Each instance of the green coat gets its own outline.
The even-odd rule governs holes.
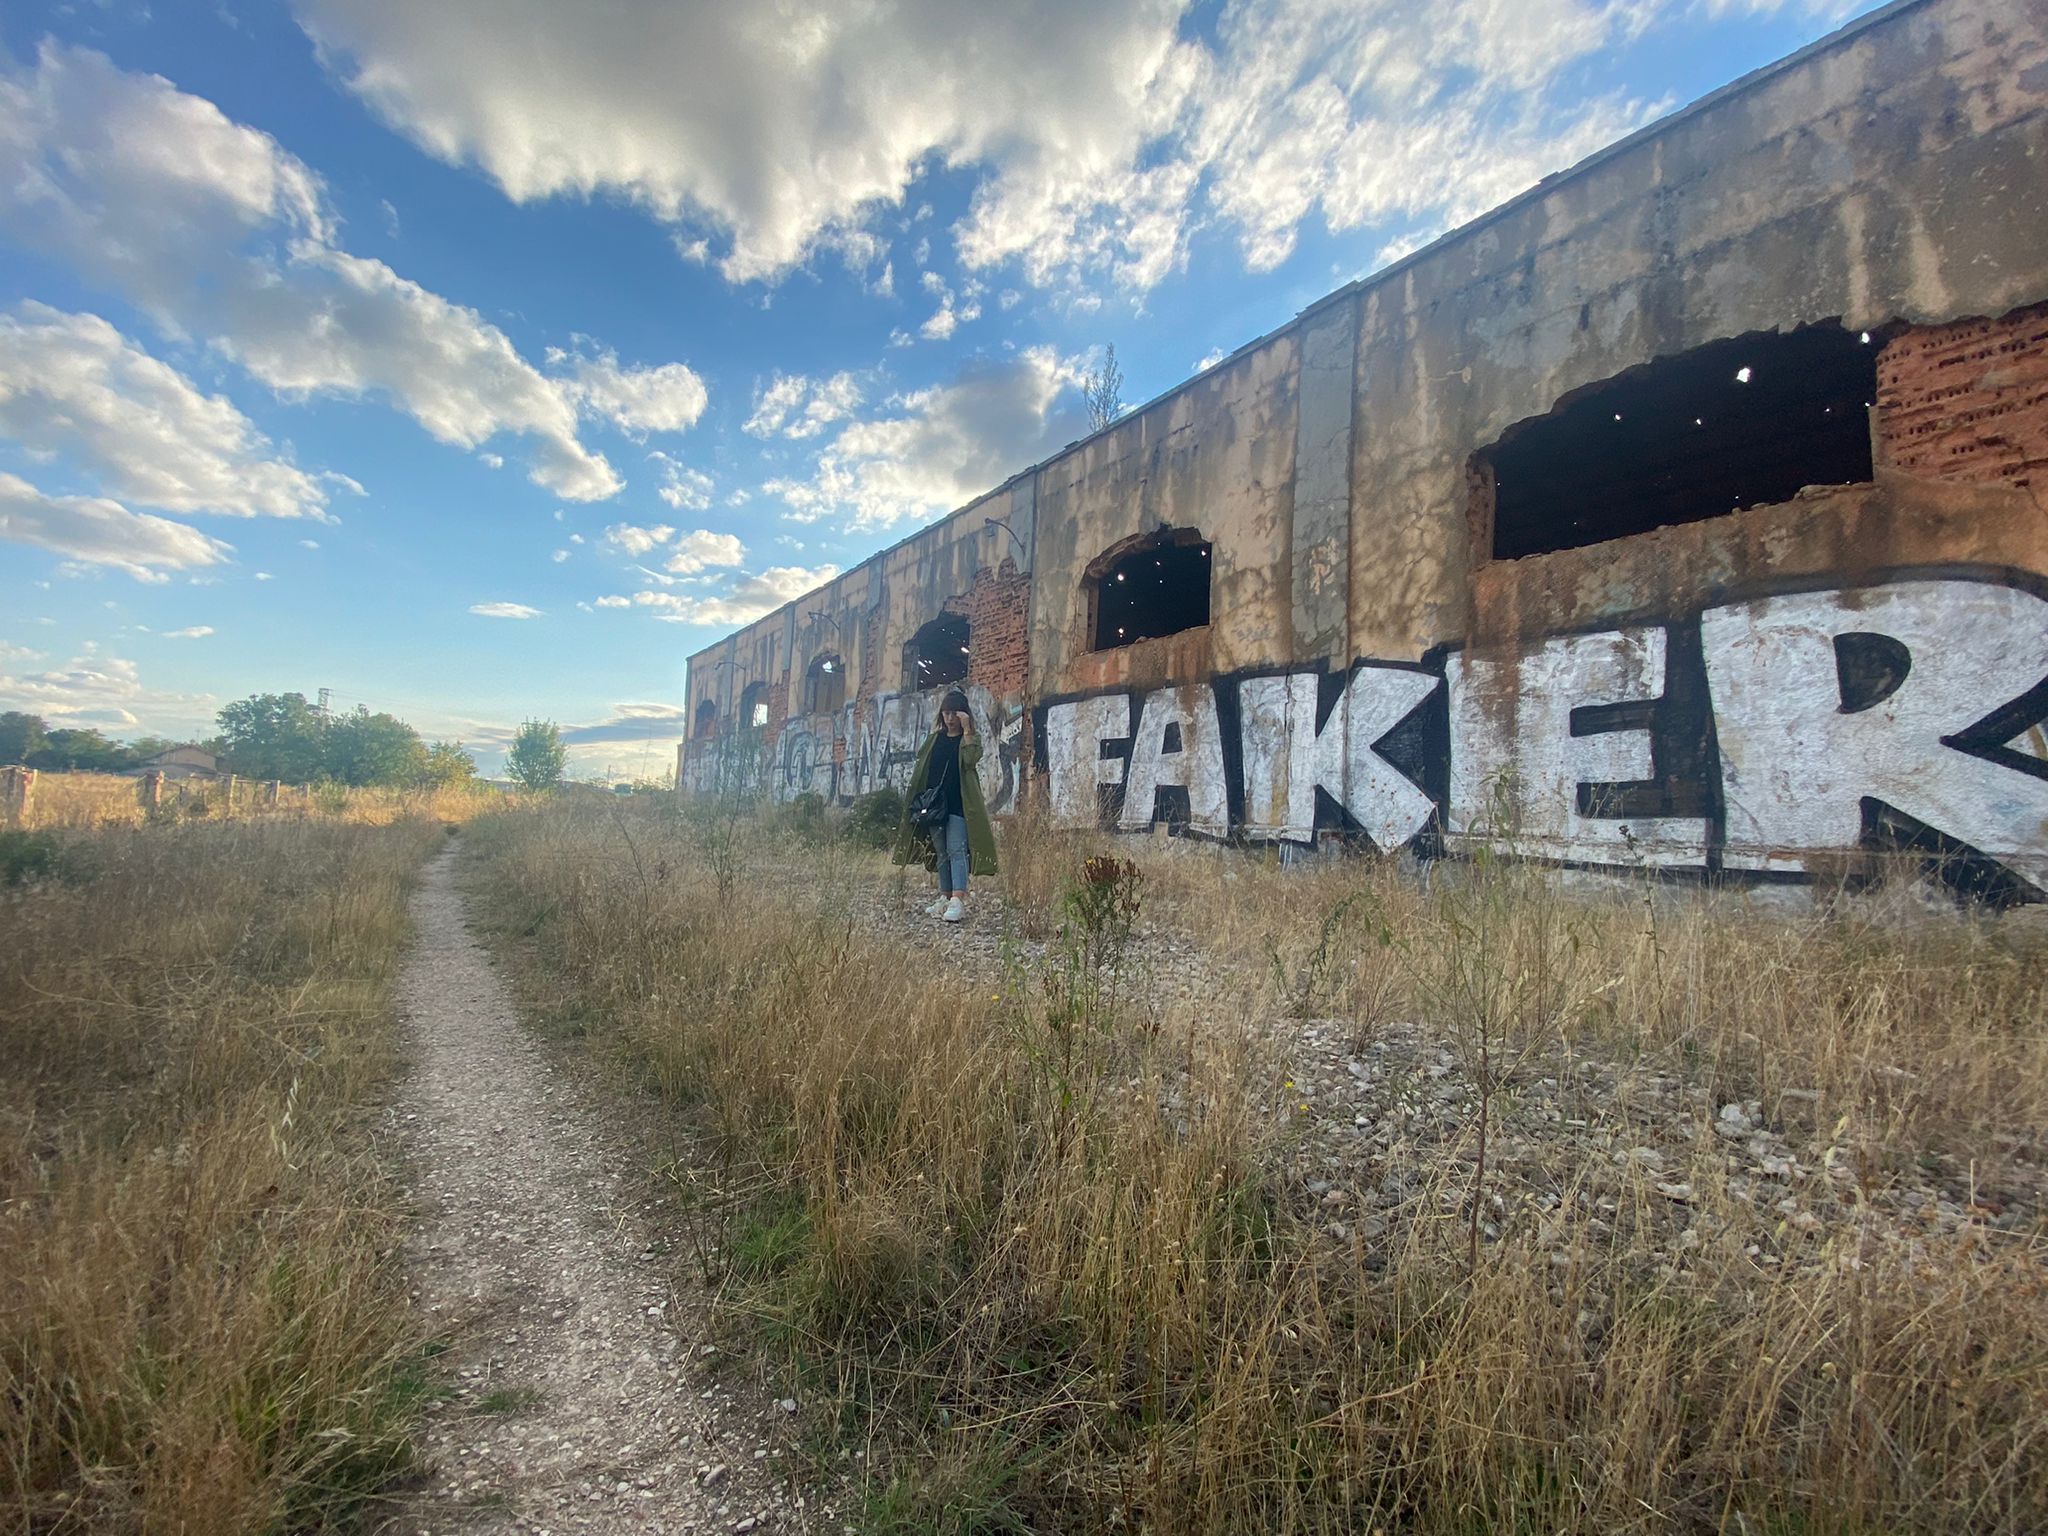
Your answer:
[[[968,832],[970,874],[986,876],[996,875],[998,869],[995,842],[976,768],[982,756],[982,740],[978,733],[962,740],[959,756],[963,812]],[[901,815],[892,860],[900,866],[919,860],[928,869],[936,869],[936,855],[930,836],[909,823],[909,803],[926,788],[929,763],[939,732],[936,728],[920,750],[905,798],[905,809]]]

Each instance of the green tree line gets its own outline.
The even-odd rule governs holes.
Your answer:
[[[444,786],[464,783],[476,777],[476,762],[459,741],[426,742],[412,726],[394,716],[360,707],[349,713],[324,716],[299,693],[253,695],[227,705],[216,714],[216,736],[197,744],[216,754],[223,771],[254,779],[299,783],[332,782],[355,786]],[[40,716],[14,711],[0,714],[0,764],[16,763],[41,770],[117,772],[134,767],[177,743],[148,735],[123,744],[91,728],[50,728]]]

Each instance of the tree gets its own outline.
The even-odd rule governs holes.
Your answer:
[[[325,729],[322,764],[326,777],[351,786],[388,786],[416,784],[424,774],[429,755],[416,729],[387,713],[373,714],[360,704],[353,712],[332,719]]]
[[[325,722],[301,693],[254,695],[224,707],[217,713],[224,769],[248,778],[307,783],[322,775]]]
[[[46,746],[46,727],[42,717],[18,711],[0,712],[0,764],[27,765],[31,757]]]
[[[566,766],[566,749],[555,722],[528,720],[523,722],[507,755],[507,771],[513,780],[526,790],[540,792],[551,791],[562,783]]]
[[[1115,349],[1113,343],[1106,348],[1102,362],[1084,379],[1084,390],[1091,427],[1095,430],[1100,430],[1116,420],[1123,410],[1121,391],[1123,376],[1116,359]]]
[[[127,748],[107,738],[95,728],[60,728],[48,731],[43,746],[29,757],[27,766],[54,771],[113,772],[133,765],[136,756]]]
[[[438,741],[428,748],[422,777],[424,783],[437,787],[456,787],[473,781],[477,772],[476,762],[459,741]]]

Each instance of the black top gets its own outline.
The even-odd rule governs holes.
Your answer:
[[[947,815],[964,815],[959,758],[961,737],[951,735],[941,729],[934,744],[928,766],[926,787],[943,786]]]

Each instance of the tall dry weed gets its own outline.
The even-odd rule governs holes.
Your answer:
[[[397,1200],[369,1144],[367,1117],[393,1064],[389,992],[406,932],[404,894],[439,824],[272,820],[105,830],[68,841],[63,878],[0,896],[0,1468],[0,1525],[28,1531],[248,1531],[323,1528],[355,1517],[406,1460],[410,1417],[424,1388],[420,1334],[396,1272]]]
[[[748,839],[748,871],[722,890],[682,824],[647,817],[628,858],[617,828],[523,811],[477,824],[496,919],[534,942],[557,1009],[664,1093],[711,1161],[689,1196],[723,1225],[716,1255],[732,1312],[876,1462],[869,1523],[896,1530],[2021,1532],[2048,1527],[2048,1306],[2039,1229],[1945,1228],[1902,1242],[1881,1187],[1883,1165],[2000,1144],[2008,1161],[2035,1158],[2044,1087],[2041,968],[2025,947],[1986,929],[1864,930],[1819,920],[1784,923],[1706,898],[1575,902],[1541,871],[1448,872],[1430,886],[1385,862],[1286,871],[1224,854],[1143,855],[1135,944],[1201,942],[1207,981],[1141,1013],[1113,988],[1076,985],[1103,957],[1051,936],[1006,973],[934,962],[862,911],[880,889],[864,866],[803,867]],[[1357,1003],[1473,1044],[1465,1066],[1512,1100],[1536,1051],[1651,1060],[1695,1084],[1700,1105],[1796,1088],[1821,1140],[1862,1149],[1844,1220],[1810,1232],[1749,1198],[1715,1137],[1696,1126],[1682,1232],[1649,1177],[1568,1139],[1494,1190],[1472,1133],[1388,1169],[1412,1195],[1388,1220],[1328,1237],[1285,1171],[1297,1131],[1285,1055],[1300,966],[1320,940],[1309,1000],[1318,1011]],[[1226,972],[1272,977],[1268,1010],[1236,1011]]]

